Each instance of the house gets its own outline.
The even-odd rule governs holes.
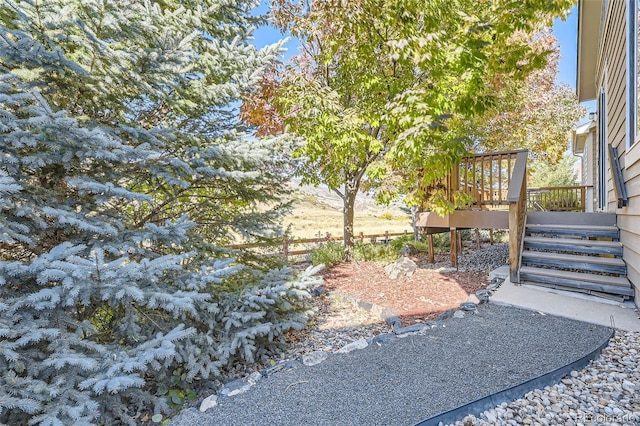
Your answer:
[[[594,120],[590,120],[574,129],[572,137],[572,152],[574,156],[580,157],[579,167],[577,175],[578,179],[585,188],[585,212],[595,212],[599,210],[597,195],[600,187],[597,170],[599,157],[597,151],[596,124]]]
[[[584,178],[591,179],[593,211],[614,213],[623,250],[622,258],[626,265],[628,278],[634,291],[636,305],[640,305],[640,122],[638,102],[640,81],[638,61],[640,56],[638,39],[640,6],[638,0],[580,0],[578,6],[578,47],[577,94],[580,101],[596,100],[596,119],[574,132],[574,152],[581,153],[586,173]]]
[[[580,101],[596,100],[597,108],[592,119],[574,130],[573,152],[582,157],[581,165],[582,185],[570,187],[527,188],[527,151],[480,153],[461,160],[442,183],[447,193],[464,192],[472,200],[466,207],[442,216],[430,211],[421,211],[416,216],[416,225],[424,235],[445,232],[451,232],[451,263],[456,264],[460,252],[459,231],[476,228],[509,229],[509,279],[512,283],[544,286],[589,294],[621,301],[633,299],[640,307],[640,132],[638,42],[640,0],[579,0],[577,93]]]

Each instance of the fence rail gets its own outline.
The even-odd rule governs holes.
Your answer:
[[[283,238],[281,246],[275,246],[280,248],[279,254],[283,255],[286,259],[290,256],[302,255],[311,253],[316,248],[309,248],[294,250],[290,248],[300,245],[307,244],[314,244],[325,243],[333,241],[343,241],[344,237],[335,237],[328,233],[323,237],[311,238],[295,238],[287,237]],[[396,232],[394,233],[386,231],[380,234],[370,234],[366,235],[362,232],[354,237],[355,241],[362,243],[366,240],[375,243],[380,239],[384,243],[391,241],[392,237],[405,236],[414,234],[405,230],[402,232]],[[236,244],[227,246],[228,248],[237,249],[260,248],[274,247],[274,245],[263,243],[248,243],[246,244]]]

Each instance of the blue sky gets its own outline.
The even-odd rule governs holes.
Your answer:
[[[577,39],[577,6],[572,8],[568,17],[563,21],[559,18],[554,20],[553,32],[560,44],[560,55],[559,72],[556,81],[570,85],[571,87],[575,87],[576,83]]]

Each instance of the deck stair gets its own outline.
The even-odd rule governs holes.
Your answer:
[[[519,273],[521,283],[532,284],[592,294],[616,300],[625,300],[633,297],[634,291],[626,276],[627,268],[622,256],[623,248],[619,240],[619,230],[616,225],[616,214],[600,213],[532,212],[527,215]]]

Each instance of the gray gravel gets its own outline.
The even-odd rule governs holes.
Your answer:
[[[373,343],[366,348],[345,354],[332,354],[322,363],[309,367],[297,363],[295,368],[281,371],[260,380],[244,394],[218,398],[218,405],[204,412],[192,408],[181,413],[171,424],[179,426],[238,425],[411,425],[435,415],[549,372],[577,360],[603,344],[611,332],[608,328],[519,309],[489,304],[479,306],[477,313],[446,320],[422,334],[392,339],[386,344]]]

